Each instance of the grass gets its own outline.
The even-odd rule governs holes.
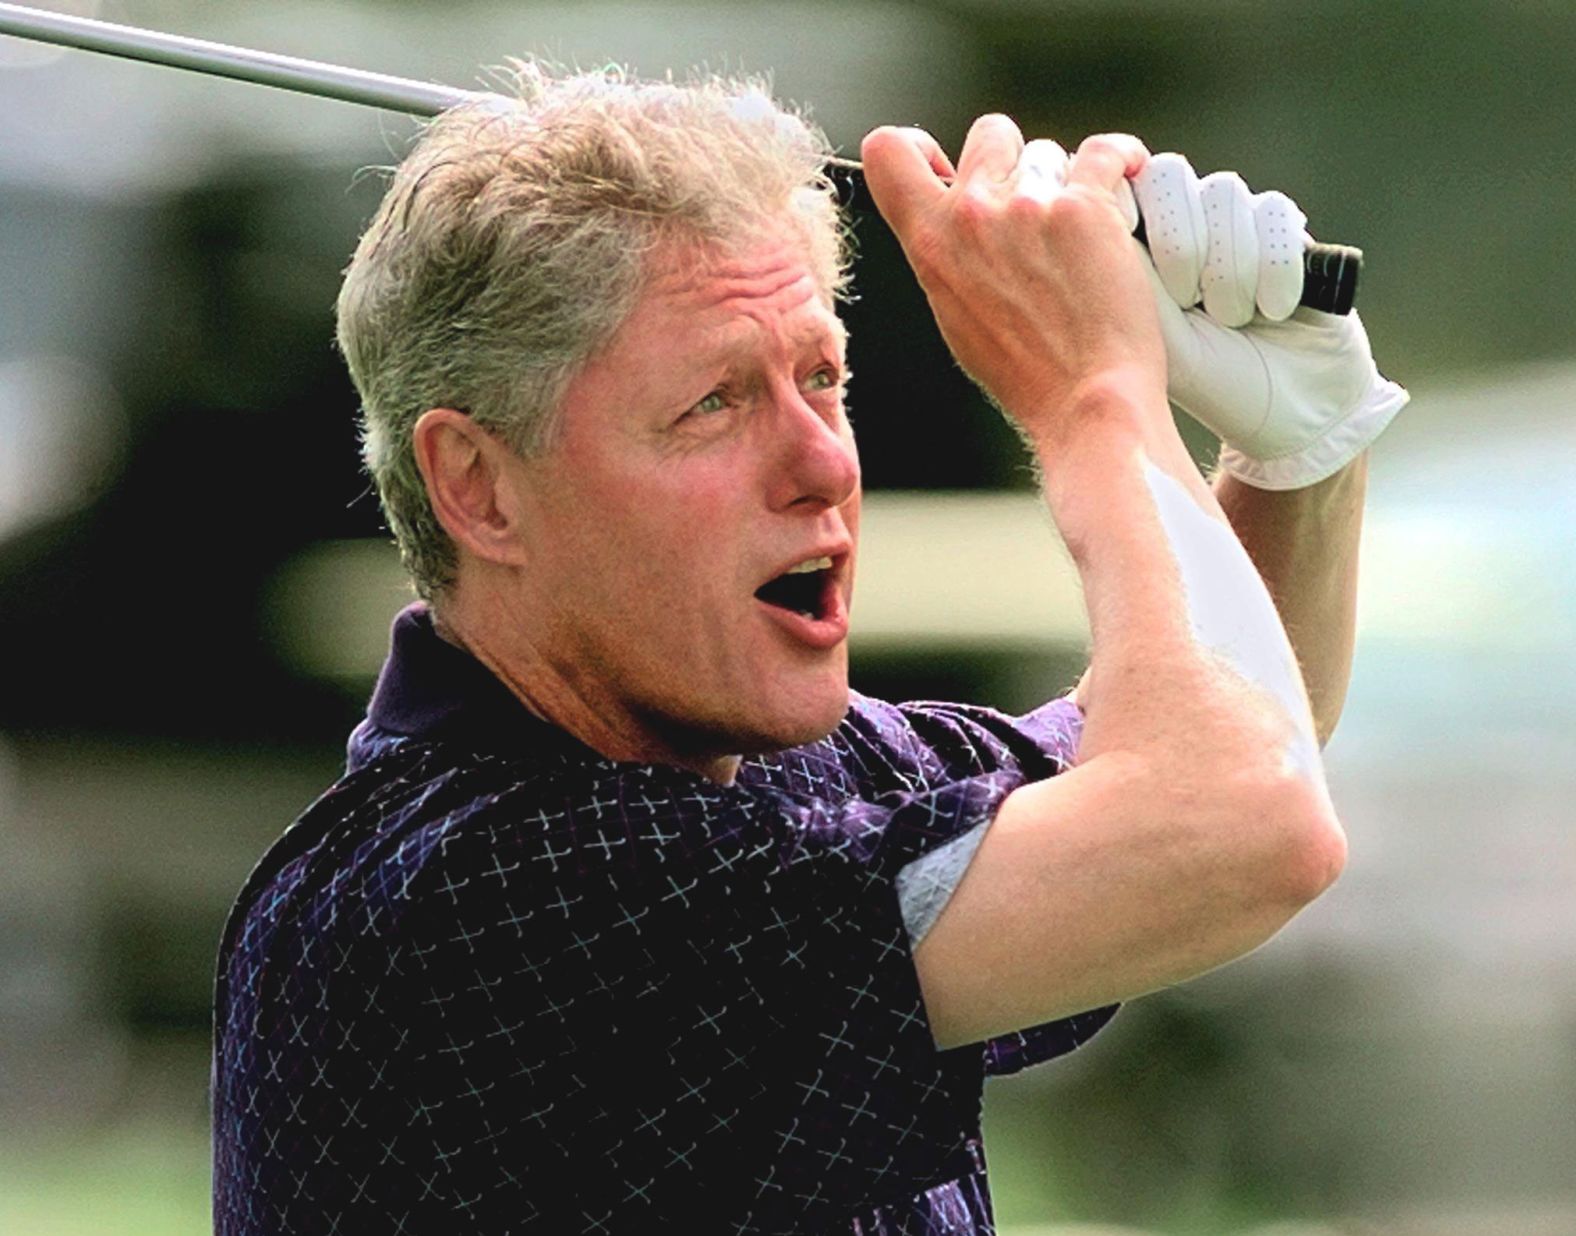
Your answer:
[[[34,1139],[24,1143],[11,1134],[0,1139],[0,1231],[18,1236],[179,1236],[211,1232],[209,1146],[207,1131],[154,1122],[110,1127],[95,1134]]]

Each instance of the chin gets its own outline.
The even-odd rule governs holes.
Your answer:
[[[846,715],[849,705],[849,691],[845,681],[840,691],[826,693],[789,716],[784,715],[779,726],[774,727],[774,741],[756,748],[752,753],[759,754],[801,746],[818,741],[834,731]]]
[[[849,704],[849,690],[845,675],[835,687],[829,685],[813,692],[802,692],[789,702],[780,696],[737,708],[715,724],[700,727],[705,735],[698,744],[713,753],[745,756],[769,754],[819,741],[834,731],[846,715]]]
[[[772,741],[755,747],[755,754],[800,746],[820,740],[836,729],[848,711],[850,695],[845,647],[837,650],[830,663],[819,667],[819,672],[796,677],[784,683],[768,698],[759,702],[763,713],[771,719],[767,729]]]

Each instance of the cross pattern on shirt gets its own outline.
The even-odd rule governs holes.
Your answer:
[[[243,888],[224,935],[217,985],[213,1082],[215,1223],[221,1236],[363,1231],[512,1233],[829,1232],[911,1236],[992,1231],[978,1127],[982,1080],[1072,1050],[1107,1021],[1109,1008],[944,1053],[931,1039],[896,881],[906,866],[990,819],[1012,788],[1066,767],[1077,741],[1078,712],[1065,700],[1018,719],[955,705],[889,705],[857,697],[843,726],[820,743],[746,762],[730,787],[673,768],[610,762],[526,714],[483,669],[454,662],[419,610],[402,615],[378,697],[353,739],[349,772],[282,836]]]

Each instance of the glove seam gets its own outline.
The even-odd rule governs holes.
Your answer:
[[[1253,345],[1253,354],[1259,362],[1265,377],[1267,392],[1263,415],[1250,436],[1257,437],[1271,421],[1278,394],[1274,371],[1263,351],[1256,341],[1251,341]]]

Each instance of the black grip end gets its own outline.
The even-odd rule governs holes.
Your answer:
[[[1363,262],[1363,250],[1352,246],[1316,243],[1306,251],[1304,262],[1304,288],[1300,303],[1305,306],[1336,315],[1348,315],[1352,309]]]

